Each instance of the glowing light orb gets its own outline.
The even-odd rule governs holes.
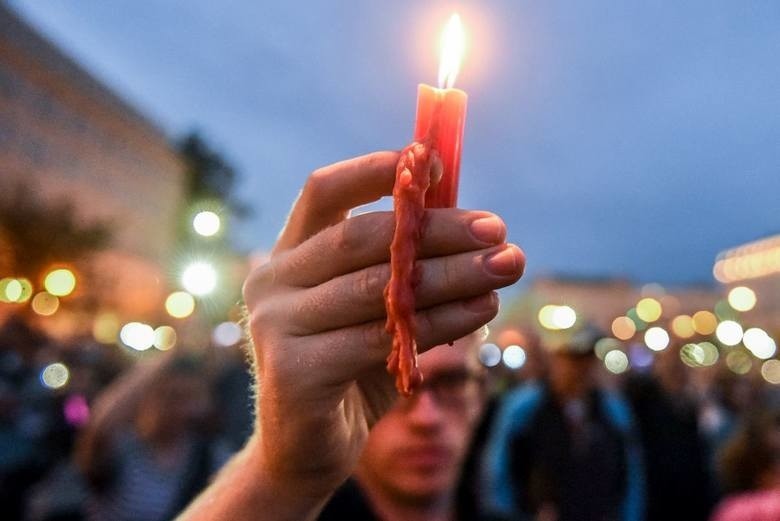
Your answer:
[[[74,291],[76,284],[76,278],[72,271],[68,269],[63,268],[54,270],[48,273],[44,281],[44,286],[47,291],[54,296],[61,297],[69,295]]]
[[[176,344],[177,338],[177,334],[174,328],[170,326],[164,325],[155,329],[153,335],[153,346],[157,349],[163,351],[169,350]]]
[[[64,387],[68,382],[70,375],[69,371],[66,365],[60,362],[56,362],[48,365],[43,369],[40,375],[40,380],[45,387],[52,389],[58,389]]]
[[[165,307],[168,314],[175,318],[185,318],[189,316],[193,313],[195,306],[195,300],[191,294],[183,291],[178,291],[170,294],[167,298],[165,303]]]
[[[716,363],[719,357],[719,353],[717,347],[713,344],[709,342],[702,342],[700,343],[690,343],[683,346],[680,351],[680,358],[685,364],[691,367],[705,367],[710,366]]]
[[[571,328],[576,323],[577,317],[575,310],[569,306],[564,305],[562,306],[557,306],[553,313],[553,323],[556,329],[562,329],[560,330]]]
[[[744,312],[752,309],[756,306],[757,298],[755,292],[750,288],[743,286],[738,286],[731,290],[728,295],[728,301],[730,306],[736,310]]]
[[[743,351],[731,351],[726,356],[726,365],[734,373],[742,375],[746,374],[752,369],[752,359],[748,354]]]
[[[501,362],[502,356],[501,349],[496,344],[490,343],[485,343],[480,347],[479,354],[480,363],[487,367],[495,367]]]
[[[694,326],[692,317],[685,315],[680,315],[672,319],[671,328],[675,335],[681,338],[690,338],[696,333]]]
[[[659,301],[653,298],[648,297],[642,299],[637,303],[636,310],[637,314],[641,320],[648,323],[652,323],[660,318],[662,313],[662,307]]]
[[[504,365],[511,369],[520,369],[525,363],[527,358],[524,349],[517,345],[509,345],[504,349],[502,357]]]
[[[721,343],[727,346],[734,346],[738,344],[742,341],[743,333],[743,327],[738,323],[731,320],[726,320],[717,325],[716,331],[716,336]]]
[[[243,335],[243,331],[240,325],[234,322],[229,321],[221,323],[214,328],[212,335],[213,342],[218,346],[227,347],[234,345],[241,341]]]
[[[601,360],[603,360],[606,354],[610,351],[617,349],[620,350],[621,344],[618,340],[608,337],[599,339],[594,346],[594,351],[597,357]]]
[[[776,352],[776,343],[765,331],[759,328],[750,328],[743,334],[742,341],[746,348],[755,356],[760,359],[767,359],[772,357]]]
[[[761,372],[762,376],[768,383],[776,385],[780,385],[780,360],[772,359],[774,360],[768,360],[763,363],[761,367]]]
[[[627,356],[622,350],[613,350],[606,353],[604,360],[604,364],[607,369],[614,374],[620,374],[625,372],[629,366],[629,361]]]
[[[622,340],[628,340],[633,337],[636,332],[636,326],[633,320],[626,316],[621,316],[613,320],[611,327],[611,329],[615,337]]]
[[[32,299],[31,306],[35,313],[42,316],[51,316],[59,309],[59,298],[47,292],[40,292]]]
[[[646,331],[644,337],[645,343],[652,351],[662,351],[668,347],[670,340],[669,334],[663,328],[655,326],[650,328]]]
[[[703,310],[695,313],[692,318],[694,330],[699,334],[704,335],[709,335],[715,332],[718,324],[716,316],[711,312]]]
[[[183,272],[181,280],[182,284],[187,291],[194,295],[201,296],[209,294],[215,289],[217,282],[217,275],[216,271],[212,265],[203,261],[190,264]]]
[[[126,324],[121,328],[119,336],[123,344],[132,349],[139,351],[145,351],[153,346],[155,338],[154,330],[150,325],[138,322],[131,322]]]
[[[24,278],[5,278],[0,281],[0,302],[11,303],[23,303],[30,299],[32,295],[33,289],[30,281]]]
[[[221,219],[214,211],[201,211],[194,216],[192,225],[194,229],[199,235],[207,237],[213,236],[218,233],[221,227]]]

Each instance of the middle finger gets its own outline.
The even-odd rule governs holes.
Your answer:
[[[421,276],[415,289],[416,309],[423,309],[453,301],[474,297],[511,284],[518,280],[522,273],[525,260],[522,251],[516,246],[510,244],[469,252],[417,261]],[[290,322],[295,324],[294,335],[307,335],[363,323],[383,318],[386,314],[383,291],[390,277],[390,264],[383,263],[331,279],[324,284],[296,292],[293,312],[297,318]]]

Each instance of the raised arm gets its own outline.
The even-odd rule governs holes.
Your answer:
[[[382,291],[389,278],[389,247],[394,227],[392,213],[380,212],[348,217],[352,208],[391,193],[398,153],[380,152],[332,165],[313,173],[295,205],[270,261],[250,274],[243,291],[249,312],[257,390],[257,419],[255,432],[249,442],[180,518],[185,520],[314,519],[333,491],[351,474],[371,427],[397,399],[393,381],[384,368],[391,341],[385,330],[385,311]],[[420,281],[416,291],[417,303],[418,343],[421,351],[459,338],[487,323],[499,310],[495,289],[514,283],[522,273],[525,258],[516,246],[505,244],[505,227],[493,214],[453,209],[430,210],[420,249]]]

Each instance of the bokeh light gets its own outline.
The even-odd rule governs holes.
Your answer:
[[[189,316],[193,313],[195,306],[195,300],[192,295],[184,291],[178,291],[170,294],[167,298],[165,303],[165,307],[168,314],[175,318],[185,318]]]
[[[207,237],[213,236],[219,232],[221,225],[221,220],[218,214],[212,211],[201,211],[194,216],[192,224],[194,229],[199,235]]]
[[[692,317],[685,315],[678,315],[671,321],[671,329],[675,335],[681,338],[691,338],[695,333],[694,326]]]
[[[64,268],[56,269],[48,273],[44,280],[44,286],[47,291],[54,296],[61,297],[69,295],[74,291],[76,284],[76,278],[74,274],[71,270]]]
[[[186,267],[182,274],[181,280],[182,284],[187,291],[193,295],[202,296],[210,293],[215,289],[217,282],[217,273],[213,266],[207,262],[199,261],[193,263]]]
[[[738,344],[742,341],[743,333],[743,327],[738,323],[731,320],[726,320],[717,325],[716,331],[716,336],[721,343],[727,346],[734,346]]]
[[[577,317],[575,310],[569,306],[564,305],[562,306],[557,306],[553,312],[553,323],[556,329],[562,329],[560,330],[571,328],[576,323]]]
[[[228,321],[221,323],[215,327],[212,333],[212,339],[215,344],[222,347],[228,347],[236,344],[241,341],[243,335],[243,331],[240,325],[234,322]]]
[[[576,323],[577,317],[576,312],[572,307],[565,305],[553,305],[549,304],[542,307],[538,314],[538,318],[539,322],[544,328],[552,330],[562,330],[571,328]]]
[[[86,398],[80,394],[74,394],[67,397],[63,405],[63,413],[66,420],[69,424],[79,428],[84,425],[89,421],[90,413],[90,409]]]
[[[648,324],[639,317],[636,308],[631,308],[626,312],[626,316],[631,319],[634,323],[635,327],[637,331],[643,331],[647,328]]]
[[[131,322],[126,324],[121,328],[119,336],[123,344],[132,349],[139,351],[145,351],[153,346],[155,338],[154,330],[150,325],[138,322]]]
[[[614,319],[611,326],[612,332],[616,338],[623,340],[628,340],[633,337],[636,332],[636,326],[633,320],[625,315]]]
[[[691,367],[707,367],[715,364],[719,357],[719,352],[716,346],[710,342],[702,342],[700,343],[688,343],[681,347],[680,354],[681,360],[687,365]]]
[[[730,306],[735,310],[744,312],[753,309],[757,301],[756,293],[750,288],[743,286],[737,286],[728,292],[728,301]]]
[[[740,350],[738,351],[731,351],[726,356],[726,366],[733,372],[740,375],[746,374],[751,370],[753,362],[752,358],[745,352]]]
[[[479,354],[479,358],[482,364],[487,367],[495,367],[501,362],[502,356],[501,350],[495,343],[485,343],[480,347]]]
[[[604,358],[604,365],[609,371],[615,374],[620,374],[626,371],[629,366],[629,361],[627,356],[622,350],[612,350],[607,353]]]
[[[31,298],[33,291],[32,285],[29,280],[22,278],[9,278],[11,277],[0,280],[0,302],[11,303],[23,303]]]
[[[603,360],[605,356],[609,351],[621,348],[621,344],[618,340],[609,337],[605,337],[598,340],[595,344],[594,348],[594,352],[599,359]]]
[[[730,306],[727,300],[723,299],[717,302],[714,306],[713,310],[716,316],[719,320],[738,320],[739,316],[739,312]]]
[[[58,389],[64,387],[68,382],[70,376],[70,372],[65,364],[58,362],[47,365],[41,372],[40,377],[41,383],[46,387],[52,389]]]
[[[163,351],[169,350],[175,346],[177,339],[177,334],[174,328],[170,326],[164,325],[156,328],[153,335],[153,346],[157,349]]]
[[[703,310],[695,313],[692,317],[694,330],[701,335],[709,335],[715,332],[718,324],[716,316],[710,311]]]
[[[116,314],[109,312],[101,312],[96,317],[92,327],[93,337],[99,342],[105,344],[112,344],[117,340],[120,329],[120,321]]]
[[[757,328],[750,328],[743,334],[742,341],[746,348],[755,356],[760,359],[767,359],[772,357],[776,352],[776,343],[763,329]]]
[[[511,369],[519,369],[526,363],[526,354],[522,347],[515,345],[509,345],[504,349],[502,357],[504,365]]]
[[[780,384],[780,360],[772,359],[764,362],[761,367],[761,375],[768,383],[776,385]]]
[[[644,335],[645,344],[653,351],[660,351],[665,349],[669,345],[670,339],[668,332],[662,328],[657,326],[649,328]]]
[[[650,297],[641,299],[637,304],[636,311],[639,318],[645,322],[651,323],[659,319],[662,313],[662,307],[659,301]]]
[[[646,369],[652,366],[654,358],[653,352],[651,351],[645,346],[640,343],[634,343],[629,346],[628,356],[629,358],[629,365],[641,370]]]
[[[31,304],[33,311],[37,314],[43,316],[50,316],[57,312],[60,303],[58,297],[49,293],[44,291],[45,292],[40,292],[33,297]]]
[[[20,297],[21,297],[23,289],[21,284],[19,280],[15,279],[8,279],[4,286],[4,299],[8,302],[17,302]]]

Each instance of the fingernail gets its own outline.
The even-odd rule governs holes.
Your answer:
[[[493,309],[496,305],[497,295],[494,291],[488,294],[473,298],[468,300],[463,303],[464,308],[469,311],[476,313],[478,313]]]
[[[490,244],[496,244],[500,243],[504,240],[506,230],[504,224],[501,219],[494,215],[479,218],[471,222],[470,229],[473,236],[479,241]]]
[[[510,244],[501,250],[486,257],[485,261],[486,269],[495,275],[502,276],[516,275],[519,271],[520,265],[519,250]]]

